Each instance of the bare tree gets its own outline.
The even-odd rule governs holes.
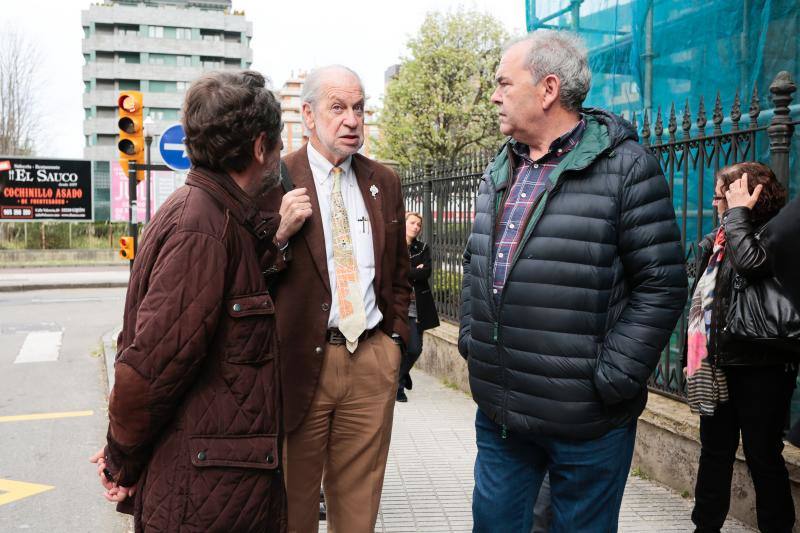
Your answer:
[[[35,152],[34,139],[39,127],[39,115],[36,107],[37,73],[41,62],[39,52],[35,44],[14,30],[0,29],[0,155],[31,155]]]

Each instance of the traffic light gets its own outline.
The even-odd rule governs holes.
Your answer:
[[[119,254],[122,259],[133,260],[135,255],[134,246],[134,238],[131,236],[122,236],[119,241],[120,248],[119,250]]]
[[[143,165],[145,159],[143,121],[143,100],[142,93],[138,91],[121,91],[118,98],[118,126],[119,130],[118,147],[120,164],[127,177],[129,171],[128,162],[133,161]],[[137,171],[137,181],[144,180],[144,171]]]

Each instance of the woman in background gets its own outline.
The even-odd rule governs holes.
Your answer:
[[[409,372],[419,357],[422,351],[423,331],[438,326],[439,321],[434,301],[428,281],[432,273],[430,247],[416,238],[422,230],[423,218],[418,212],[406,212],[406,241],[408,246],[410,261],[409,279],[413,288],[409,308],[409,320],[410,332],[409,343],[401,363],[398,389],[396,398],[398,402],[407,402],[406,388],[411,389],[413,385]]]
[[[697,257],[696,281],[690,308],[686,368],[688,379],[689,403],[693,411],[700,414],[701,449],[692,517],[697,533],[720,532],[729,510],[733,464],[741,435],[745,457],[755,487],[757,519],[760,531],[788,533],[792,530],[795,516],[788,475],[782,455],[782,435],[797,374],[797,355],[791,350],[744,338],[733,338],[727,331],[726,324],[735,275],[753,284],[773,275],[767,251],[758,239],[758,233],[778,212],[786,201],[787,193],[770,168],[760,163],[749,162],[730,165],[719,170],[716,177],[714,204],[722,224],[700,242]]]

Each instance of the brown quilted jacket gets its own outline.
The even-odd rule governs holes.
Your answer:
[[[175,192],[159,210],[146,231],[131,274],[115,366],[115,385],[110,396],[107,464],[121,486],[138,486],[132,506],[118,510],[134,513],[136,532],[284,532],[286,505],[280,464],[280,417],[274,308],[263,272],[280,268],[272,239],[280,217],[263,217],[231,178],[197,168],[190,172],[184,187]]]

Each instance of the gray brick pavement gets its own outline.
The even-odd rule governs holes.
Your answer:
[[[471,532],[471,496],[473,481],[473,463],[476,452],[474,437],[474,404],[468,396],[444,386],[436,379],[414,370],[414,390],[409,392],[409,403],[396,405],[392,440],[376,532],[402,533]],[[628,533],[693,531],[690,519],[691,501],[652,481],[631,477],[627,486],[620,515],[620,532]],[[729,519],[723,531],[727,533],[745,533],[753,530]],[[323,521],[320,531],[326,531]]]

